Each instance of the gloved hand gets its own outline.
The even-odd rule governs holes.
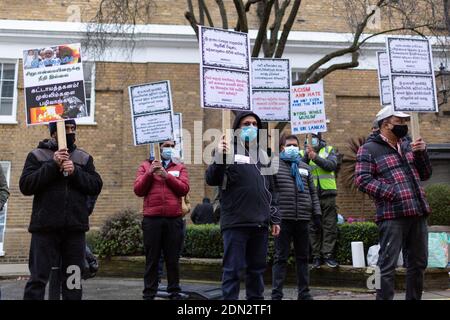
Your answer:
[[[314,226],[316,233],[320,233],[321,229],[322,231],[322,226],[321,215],[316,215],[318,214],[314,215],[313,214],[312,218]]]

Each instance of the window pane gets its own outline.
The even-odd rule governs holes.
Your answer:
[[[91,105],[91,101],[90,99],[86,99],[86,103],[87,111],[89,116],[93,116],[91,114],[91,110],[90,112],[91,108],[90,109]]]
[[[14,80],[15,76],[15,64],[3,64],[3,72],[2,77],[3,79]]]
[[[90,99],[91,97],[91,91],[92,87],[91,83],[86,83],[85,81],[85,91],[86,99]]]
[[[3,210],[1,211],[0,212],[0,225],[4,225],[5,223],[5,217],[4,210]]]
[[[12,114],[13,99],[8,99],[2,98],[4,99],[0,99],[0,116],[11,116]]]
[[[4,80],[2,84],[2,88],[1,93],[2,97],[6,97],[11,98],[13,97],[14,85],[14,81],[8,81]]]
[[[4,242],[3,239],[4,226],[2,226],[4,225],[0,226],[0,243],[3,243]]]
[[[90,82],[92,79],[92,73],[93,63],[83,63],[83,67],[84,77],[85,82]]]

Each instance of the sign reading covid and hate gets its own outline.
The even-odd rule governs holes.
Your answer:
[[[220,29],[199,26],[200,52],[201,61],[200,64],[200,83],[201,107],[208,108],[235,110],[239,110],[243,111],[252,109],[251,102],[251,88],[249,40],[247,33],[237,32]]]
[[[169,81],[161,81],[159,82],[130,86],[129,91],[134,143],[135,146],[139,145],[163,142],[169,140],[174,140],[173,110],[170,83]]]
[[[324,98],[323,81],[315,84],[309,84],[296,86],[292,86],[291,91],[292,96],[291,113],[291,128],[293,134],[302,134],[323,132],[327,131],[326,117],[325,113]]]
[[[391,104],[391,92],[389,74],[389,65],[388,56],[385,51],[377,52],[378,72],[379,87],[380,103],[383,106]]]
[[[253,112],[259,116],[262,121],[290,121],[290,87],[291,85],[289,59],[283,59],[252,58],[252,102]]]
[[[90,117],[86,103],[83,68],[81,57],[81,46],[78,42],[77,44],[71,44],[54,46],[43,48],[34,48],[23,51],[23,65],[26,118],[27,125],[45,124],[64,119],[76,119]]]
[[[432,54],[431,46],[429,40],[425,39],[387,37],[386,44],[388,57],[391,92],[391,98],[395,111],[432,112],[438,112],[438,106]]]

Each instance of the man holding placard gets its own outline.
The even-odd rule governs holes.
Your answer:
[[[431,211],[420,182],[430,178],[432,170],[425,143],[420,137],[412,143],[407,136],[408,128],[406,122],[411,116],[399,111],[394,111],[393,106],[387,105],[376,116],[380,129],[380,134],[373,136],[371,140],[360,147],[357,156],[357,161],[355,171],[355,182],[359,189],[373,197],[376,205],[376,220],[379,232],[380,248],[378,263],[381,274],[381,289],[377,291],[377,299],[390,300],[394,298],[394,282],[396,265],[402,246],[407,258],[406,300],[419,300],[422,296],[424,273],[427,265],[428,245],[428,235],[426,218]]]
[[[45,288],[48,281],[52,267],[60,265],[59,258],[61,259],[62,273],[62,296],[64,300],[80,300],[82,296],[80,277],[84,267],[85,251],[85,232],[89,230],[89,197],[96,197],[102,190],[102,179],[95,169],[92,156],[80,149],[75,144],[76,124],[74,120],[65,120],[67,148],[59,149],[56,137],[56,123],[50,123],[49,127],[51,138],[41,141],[36,149],[28,154],[19,183],[20,189],[23,195],[34,195],[31,220],[28,231],[32,233],[31,240],[29,262],[31,276],[25,287],[24,300],[43,300],[45,295]],[[69,276],[72,280],[75,275],[75,281],[69,281]]]
[[[167,289],[170,299],[181,299],[179,280],[179,257],[183,239],[184,228],[182,204],[182,197],[186,196],[189,191],[189,179],[186,167],[180,162],[175,163],[172,159],[175,151],[175,141],[169,140],[159,144],[161,160],[157,154],[156,159],[143,161],[137,171],[134,186],[134,191],[137,196],[144,197],[143,213],[144,217],[142,223],[146,261],[143,296],[144,300],[154,300],[158,289],[158,265],[162,251],[166,264],[168,284]]]

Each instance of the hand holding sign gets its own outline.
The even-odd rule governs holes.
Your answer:
[[[218,147],[218,152],[221,154],[227,154],[231,151],[230,150],[229,144],[225,138],[225,136],[224,134],[219,142]]]
[[[70,160],[65,160],[67,161],[63,161],[62,165],[62,169],[65,174],[66,172],[68,176],[72,175],[74,173],[75,169],[75,167],[72,161]]]
[[[412,151],[414,152],[418,152],[425,151],[426,147],[426,143],[423,141],[421,137],[419,137],[416,141],[411,143]]]

